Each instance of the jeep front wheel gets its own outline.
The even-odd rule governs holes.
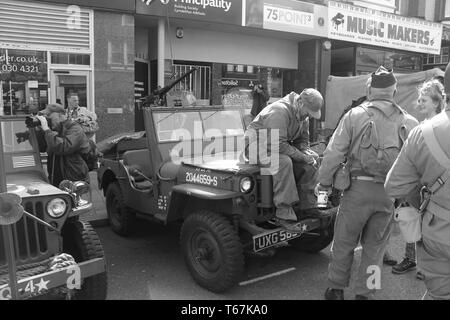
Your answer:
[[[109,184],[106,193],[106,206],[109,222],[111,227],[114,232],[122,236],[127,236],[131,234],[133,230],[133,226],[135,221],[135,216],[132,212],[130,208],[126,206],[119,183],[117,181]]]
[[[192,276],[199,285],[213,292],[223,292],[234,286],[239,280],[242,275],[244,266],[244,258],[242,245],[236,232],[230,223],[225,217],[213,212],[202,210],[189,215],[184,222],[181,231],[181,245],[185,261]]]
[[[70,254],[75,260],[78,263],[98,258],[104,258],[104,251],[98,235],[89,223],[84,221],[75,220],[66,225],[63,230],[63,247],[64,251]],[[103,272],[82,280],[81,289],[75,291],[74,299],[79,300],[105,300],[107,296],[107,274],[105,270]]]

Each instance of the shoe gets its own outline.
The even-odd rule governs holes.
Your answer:
[[[397,274],[401,274],[414,270],[416,267],[416,263],[406,258],[402,260],[403,261],[396,265],[392,267],[392,273]]]
[[[369,298],[365,296],[361,295],[355,295],[355,299],[353,300],[369,300]]]
[[[344,300],[344,291],[341,289],[337,289],[327,288],[324,295],[325,300]]]
[[[386,252],[383,257],[383,263],[390,266],[394,266],[397,265],[397,261],[393,258],[392,258],[388,252]]]
[[[417,271],[416,275],[416,279],[420,280],[424,280],[425,279],[425,275],[420,271]]]

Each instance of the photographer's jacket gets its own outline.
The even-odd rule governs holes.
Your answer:
[[[58,132],[49,130],[44,132],[43,137],[39,137],[39,144],[41,152],[47,151],[48,157],[48,170],[50,182],[57,187],[61,181],[66,179],[73,181],[84,181],[89,182],[89,171],[87,165],[82,156],[89,151],[89,141],[80,125],[72,121],[68,120],[63,122]]]

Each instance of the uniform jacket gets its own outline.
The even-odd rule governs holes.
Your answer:
[[[262,129],[273,130],[278,130],[279,134],[279,153],[289,156],[295,162],[307,162],[309,158],[301,150],[309,149],[309,119],[301,121],[297,118],[294,105],[295,98],[299,95],[294,92],[283,98],[269,105],[260,112],[248,127],[246,134],[251,143],[255,138],[251,133],[252,131],[257,132]]]
[[[62,125],[58,132],[49,130],[44,132],[44,141],[41,141],[40,146],[41,152],[47,151],[48,157],[48,171],[50,180],[54,186],[58,186],[61,181],[65,179],[73,181],[84,181],[89,182],[89,170],[86,163],[81,155],[89,151],[89,142],[80,125],[67,119]]]
[[[364,109],[360,107],[355,107],[345,114],[340,122],[331,139],[324,154],[324,158],[319,171],[319,181],[321,185],[328,186],[332,185],[334,175],[341,163],[348,158],[351,163],[351,173],[354,175],[367,175],[362,171],[358,153],[362,138],[363,129],[370,117]],[[372,99],[372,101],[380,108],[385,115],[389,117],[400,111],[388,101]],[[407,115],[405,123],[406,129],[403,137],[406,139],[411,129],[418,125],[418,121],[414,117]],[[374,112],[374,118],[383,117],[382,112]]]
[[[432,155],[428,147],[425,143],[422,132],[422,124],[412,131],[397,160],[388,175],[385,185],[386,192],[390,197],[399,199],[406,198],[409,193],[413,191],[419,186],[427,185],[431,186],[435,181],[445,170]],[[435,216],[431,209],[426,210],[432,215],[425,214],[422,230],[424,237],[450,246],[450,194],[447,192],[439,192],[430,200],[443,208],[447,209],[448,216],[447,220]],[[446,112],[439,114],[431,119],[425,121],[430,121],[433,125],[436,138],[444,151],[450,158],[450,139],[448,139],[450,130],[450,108]]]

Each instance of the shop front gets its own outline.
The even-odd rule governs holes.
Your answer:
[[[328,37],[332,40],[331,75],[338,76],[353,76],[367,74],[373,72],[378,66],[383,65],[388,68],[392,68],[397,73],[411,73],[423,70],[423,54],[439,55],[441,49],[442,25],[420,19],[401,16],[377,10],[334,1],[330,1],[328,11],[329,32]]]
[[[67,97],[73,94],[79,95],[80,105],[87,106],[93,111],[91,86],[92,78],[92,69],[91,58],[92,54],[91,35],[92,11],[75,7],[58,6],[12,1],[0,1],[0,64],[0,115],[16,115],[36,113],[44,108],[49,103],[60,103],[67,106]]]
[[[148,67],[142,64],[146,60],[148,64],[151,91],[168,84],[194,67],[198,70],[176,86],[169,94],[168,102],[189,104],[189,99],[183,97],[191,93],[195,98],[196,105],[208,105],[239,106],[249,109],[253,102],[253,91],[256,85],[262,85],[270,96],[271,102],[294,90],[299,92],[305,87],[320,87],[318,80],[320,71],[307,73],[313,75],[309,79],[301,69],[305,64],[318,66],[317,55],[303,48],[303,43],[326,37],[326,7],[292,0],[269,1],[261,0],[238,0],[236,1],[208,2],[215,5],[203,6],[192,1],[170,1],[165,4],[159,1],[153,1],[148,5],[141,1],[136,1],[136,59],[144,70]],[[136,96],[140,98],[142,89],[138,88],[144,81],[146,76],[145,72],[140,75],[136,72],[136,76],[145,78],[136,78]],[[308,60],[300,59],[302,52],[309,55]],[[135,123],[138,125],[139,114]]]

